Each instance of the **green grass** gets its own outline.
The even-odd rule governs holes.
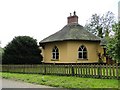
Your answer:
[[[39,84],[51,86],[56,87],[71,88],[118,88],[118,80],[112,79],[101,79],[85,78],[76,77],[68,76],[70,77],[66,76],[59,76],[49,75],[33,74],[26,74],[10,73],[3,73],[1,74],[0,74],[2,78],[12,79],[17,80],[21,80],[26,82]]]

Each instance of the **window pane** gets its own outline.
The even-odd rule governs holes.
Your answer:
[[[78,51],[82,51],[82,49],[80,47]]]
[[[82,58],[82,53],[80,52],[79,51],[78,58]]]
[[[55,59],[55,56],[53,56],[53,59]]]
[[[82,44],[81,48],[83,49],[84,47]]]
[[[59,55],[59,53],[56,53],[56,55]]]
[[[86,47],[85,49],[84,47],[83,51],[87,51]]]
[[[59,49],[55,46],[52,51],[52,58],[55,59],[59,59]]]
[[[54,48],[57,49],[56,45]]]
[[[57,54],[56,59],[59,59],[59,56]]]
[[[55,59],[55,53],[53,53],[53,59]]]
[[[87,52],[83,52],[83,58],[87,59]]]
[[[57,52],[59,52],[57,48],[56,51]]]
[[[55,49],[53,49],[52,52],[55,52]]]

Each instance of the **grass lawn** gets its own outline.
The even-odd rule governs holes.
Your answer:
[[[69,76],[59,76],[49,75],[33,74],[26,74],[10,73],[1,73],[0,71],[0,76],[3,78],[18,80],[21,80],[25,82],[34,83],[38,84],[51,86],[56,87],[71,88],[118,88],[118,80],[112,79],[102,79],[86,78],[75,77]]]

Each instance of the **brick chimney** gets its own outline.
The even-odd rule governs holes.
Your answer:
[[[77,16],[75,11],[74,10],[73,15],[72,17],[70,12],[70,16],[66,19],[68,20],[67,23],[70,24],[74,23],[78,23],[78,16]]]

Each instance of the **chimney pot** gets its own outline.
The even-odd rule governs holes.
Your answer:
[[[70,12],[70,15],[67,19],[69,20],[67,22],[69,23],[67,24],[78,23],[78,15],[77,17],[75,10],[73,13],[73,17]]]
[[[74,10],[74,15],[75,17],[76,13]]]

